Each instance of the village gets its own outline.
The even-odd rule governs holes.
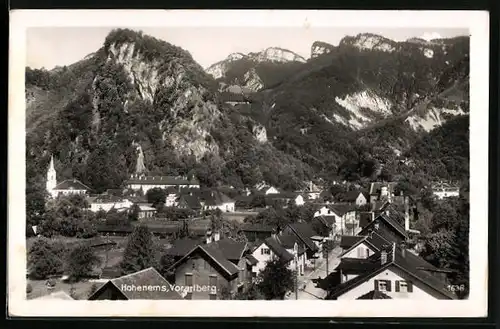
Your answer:
[[[37,280],[29,279],[27,293],[29,299],[83,299],[87,300],[172,299],[230,299],[242,294],[259,281],[259,275],[272,260],[276,261],[294,272],[294,287],[286,292],[282,299],[391,299],[406,298],[429,299],[457,299],[446,280],[447,270],[436,268],[418,255],[420,241],[419,232],[412,226],[419,214],[418,203],[411,197],[397,191],[397,182],[371,182],[365,187],[347,187],[345,182],[331,182],[326,186],[319,186],[309,181],[301,191],[284,191],[264,183],[253,188],[240,190],[230,187],[204,188],[195,178],[164,176],[153,176],[143,172],[132,174],[121,189],[113,189],[97,195],[92,194],[92,189],[74,178],[58,182],[52,157],[47,173],[46,189],[52,200],[78,195],[85,200],[83,204],[84,211],[100,214],[95,237],[64,240],[69,244],[85,244],[103,258],[90,277],[67,284],[65,274]],[[124,275],[119,266],[129,237],[139,227],[145,227],[162,247],[162,255],[170,259],[164,275],[156,267],[145,267]],[[432,188],[434,199],[441,200],[459,196],[460,188],[449,183],[437,182]],[[141,291],[124,288],[128,286],[209,286],[218,288],[199,291],[195,289]],[[267,220],[264,215],[275,209],[287,209],[293,218],[286,221]],[[28,247],[40,234],[40,227],[27,227],[30,232]],[[345,191],[333,195],[331,184],[345,187]],[[137,168],[143,168],[142,159],[138,159]],[[135,220],[128,220],[133,212]],[[306,215],[294,217],[299,213]]]

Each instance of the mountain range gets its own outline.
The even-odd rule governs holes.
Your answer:
[[[232,54],[204,70],[187,51],[166,42],[129,29],[116,29],[109,34],[101,48],[74,64],[51,70],[26,69],[26,91],[27,175],[28,183],[42,186],[50,156],[55,155],[56,169],[61,178],[76,177],[99,192],[119,185],[134,172],[138,150],[143,152],[147,171],[167,175],[196,176],[203,185],[225,184],[242,187],[264,182],[289,190],[300,188],[306,180],[329,181],[339,178],[348,180],[381,179],[419,175],[428,179],[468,179],[469,37],[428,40],[413,38],[401,43],[370,33],[346,37],[336,46],[320,41],[312,43],[310,58],[306,59],[290,50],[273,47],[258,52]]]

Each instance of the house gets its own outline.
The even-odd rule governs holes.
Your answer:
[[[300,222],[298,223],[288,224],[278,236],[279,239],[287,249],[292,249],[296,240],[300,246],[305,246],[306,250],[306,255],[308,262],[308,266],[315,262],[310,260],[316,259],[321,251],[321,246],[323,241],[323,237],[319,236],[309,223]],[[286,239],[287,236],[294,236],[298,239]]]
[[[156,188],[160,188],[165,189],[169,187],[174,187],[179,189],[183,187],[196,188],[200,188],[200,183],[195,179],[189,179],[186,177],[164,176],[147,176],[143,174],[136,174],[131,176],[125,183],[128,188],[134,190],[141,190],[145,194],[149,189]]]
[[[103,211],[107,212],[113,209],[120,209],[124,208],[127,209],[131,207],[133,203],[129,200],[125,198],[119,197],[112,194],[103,194],[94,198],[90,203],[90,210],[94,212]]]
[[[306,185],[305,190],[304,188],[303,194],[307,196],[307,198],[311,200],[315,200],[319,198],[322,192],[322,190],[316,185],[311,181],[309,181]]]
[[[279,194],[280,192],[278,189],[272,186],[268,185],[264,183],[260,183],[255,186],[255,191],[256,189],[257,194],[262,194],[266,195],[275,194]]]
[[[343,250],[339,257],[341,258],[361,259],[365,259],[376,253],[381,250],[389,246],[393,243],[387,235],[384,235],[385,232],[381,231],[371,231],[368,235],[364,236],[342,236],[341,239],[340,245]]]
[[[87,186],[78,180],[74,179],[70,179],[57,183],[56,172],[54,166],[54,161],[51,155],[51,159],[47,173],[46,188],[47,191],[52,198],[56,198],[60,195],[74,195],[72,194],[84,195],[88,193],[91,189]]]
[[[433,195],[437,197],[437,199],[440,199],[452,197],[459,197],[460,195],[460,189],[458,186],[447,183],[441,182],[432,185],[432,189]]]
[[[109,280],[88,298],[88,300],[180,300],[182,298],[177,289],[173,286],[152,267],[137,272]]]
[[[383,235],[385,237],[390,241],[399,242],[406,241],[408,237],[408,234],[404,226],[400,224],[400,221],[394,213],[390,214],[385,212],[380,214],[371,222],[362,229],[357,235],[364,236],[368,236],[370,232],[376,232]]]
[[[330,205],[323,205],[314,213],[313,217],[323,216],[327,216],[332,215],[332,211],[330,207]]]
[[[235,201],[224,194],[220,192],[216,191],[208,191],[201,194],[201,204],[203,210],[214,210],[219,209],[223,212],[235,212]]]
[[[150,205],[138,205],[139,208],[138,219],[145,219],[155,217],[156,214],[158,210]]]
[[[395,191],[397,184],[396,182],[372,182],[370,186],[369,193],[369,201],[371,205],[376,201],[387,201],[391,202],[392,199],[395,195]]]
[[[197,246],[205,243],[205,239],[200,238],[196,238],[184,237],[186,238],[178,239],[174,240],[171,247],[165,251],[165,254],[172,257],[176,262],[186,255],[193,249]]]
[[[182,209],[188,209],[196,211],[200,211],[202,209],[202,205],[198,196],[197,195],[190,192],[189,194],[181,194],[178,199],[177,206],[178,207]]]
[[[280,203],[283,205],[287,205],[292,199],[295,203],[295,199],[297,198],[297,194],[293,192],[283,192],[281,193],[274,193],[266,195],[264,197],[266,205],[269,206],[275,204]]]
[[[248,250],[247,243],[243,242],[240,243],[228,238],[217,240],[219,238],[215,234],[213,238],[209,236],[206,244],[200,244],[196,246],[178,260],[168,269],[174,273],[172,280],[176,285],[183,286],[192,286],[209,287],[209,290],[198,291],[198,289],[184,293],[185,299],[219,299],[224,297],[224,294],[233,294],[239,291],[244,291],[246,282],[251,279],[251,275],[248,271],[246,253]]]
[[[361,191],[357,190],[353,191],[348,191],[344,193],[342,193],[339,197],[338,202],[353,204],[354,204],[359,207],[359,206],[363,206],[367,204],[369,199],[366,194]]]
[[[270,226],[265,225],[257,224],[244,223],[241,227],[240,230],[245,236],[249,242],[253,242],[259,240],[263,240],[269,237],[274,233],[275,233],[275,228]]]
[[[303,196],[299,194],[300,195],[297,195],[293,201],[294,201],[295,205],[300,206],[304,205],[307,199],[308,198],[304,198],[304,196]]]
[[[332,215],[335,216],[335,224],[336,234],[349,234],[356,235],[359,231],[359,221],[357,217],[357,206],[354,204],[334,204],[329,206]]]
[[[337,230],[336,229],[336,217],[335,215],[332,215],[328,216],[320,216],[314,217],[311,221],[311,226],[318,235],[332,239],[334,238]]]
[[[372,299],[376,296],[387,299],[384,295],[392,299],[409,299],[420,300],[443,299],[457,299],[456,295],[447,288],[448,284],[443,278],[443,272],[436,268],[405,248],[393,243],[391,247],[382,250],[365,259],[343,260],[336,269],[342,273],[341,278],[342,282],[329,291],[326,299],[344,300],[367,299],[371,294]]]
[[[284,264],[288,264],[288,268],[299,273],[299,275],[303,275],[306,267],[306,249],[302,247],[299,247],[299,244],[295,243],[292,250],[288,249],[288,251],[282,244],[277,236],[267,237],[264,241],[258,242],[250,255],[258,261],[252,266],[252,273],[253,277],[257,276],[259,272],[263,270],[268,262],[274,258],[281,260]],[[295,252],[297,255],[297,259],[295,259]]]

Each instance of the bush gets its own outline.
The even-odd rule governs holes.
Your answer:
[[[39,280],[48,278],[53,275],[63,274],[63,265],[62,260],[66,251],[63,245],[59,243],[51,243],[42,238],[35,241],[28,253],[28,261],[29,275],[31,278]]]

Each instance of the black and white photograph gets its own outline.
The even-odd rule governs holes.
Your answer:
[[[17,315],[277,316],[485,316],[487,295],[488,151],[488,14],[483,12],[255,11],[163,11],[157,12],[55,11],[16,12],[12,17],[9,122],[9,197],[9,309]]]

